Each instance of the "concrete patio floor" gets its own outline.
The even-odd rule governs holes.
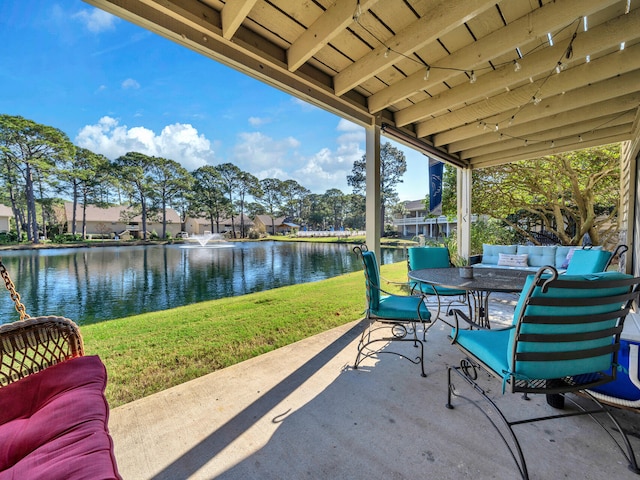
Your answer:
[[[485,414],[478,407],[482,399],[461,380],[454,382],[461,396],[454,398],[455,410],[446,409],[446,365],[458,363],[462,355],[447,341],[448,327],[439,321],[429,330],[425,350],[427,379],[420,376],[419,367],[392,354],[365,361],[357,371],[352,368],[357,344],[364,322],[354,322],[112,410],[109,424],[120,472],[125,480],[230,479],[511,479],[519,477],[515,464]],[[640,479],[628,469],[626,460],[604,431],[586,416],[516,426],[532,479]],[[520,395],[501,394],[499,381],[486,383],[505,412],[515,414],[531,410],[554,413],[540,394],[525,402]],[[614,409],[636,451],[640,453],[640,415],[630,411]],[[512,302],[493,303],[491,313],[501,319],[511,316]],[[396,341],[391,347],[415,355],[413,345]]]

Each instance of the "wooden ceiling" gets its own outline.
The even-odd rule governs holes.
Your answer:
[[[85,0],[85,1],[363,126],[380,125],[387,135],[455,165],[476,168],[638,138],[640,127],[640,0],[225,0]]]

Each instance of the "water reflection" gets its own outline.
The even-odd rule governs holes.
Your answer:
[[[186,247],[179,245],[85,248],[79,249],[59,249],[3,252],[2,258],[30,315],[34,316],[54,314],[66,316],[81,324],[128,316],[144,312],[160,310],[207,300],[240,295],[295,284],[320,280],[361,269],[361,264],[348,245],[330,244],[273,242],[248,242],[234,244],[232,248]],[[0,303],[1,323],[13,321],[18,318],[7,292],[6,299]],[[400,261],[405,258],[404,250],[383,249],[382,264]]]

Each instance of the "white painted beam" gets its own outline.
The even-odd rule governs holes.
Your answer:
[[[236,32],[255,4],[258,0],[226,0],[225,6],[222,9],[221,15],[222,19],[222,34],[225,39],[231,39]]]
[[[343,32],[348,26],[354,22],[353,18],[355,7],[353,2],[343,1],[338,1],[331,6],[310,26],[305,31],[290,47],[288,50],[287,58],[289,71],[295,71],[316,53],[329,43],[336,36]],[[360,8],[363,14],[380,0],[362,0],[360,3]]]
[[[429,80],[425,81],[423,71],[417,72],[373,95],[369,99],[369,110],[373,113],[383,109],[422,90],[427,90],[460,74],[459,70],[469,70],[497,57],[514,51],[517,46],[526,44],[534,40],[545,36],[549,32],[559,29],[576,20],[577,12],[588,15],[616,2],[616,0],[564,0],[560,2],[551,2],[523,17],[438,61],[430,72]]]
[[[336,95],[341,96],[361,83],[394,64],[402,56],[411,54],[422,47],[437,40],[441,36],[451,31],[485,10],[495,5],[495,0],[466,0],[462,2],[452,2],[448,0],[441,0],[430,9],[428,14],[405,28],[397,35],[389,40],[386,45],[379,46],[334,76],[334,86]],[[387,47],[391,49],[386,58]]]
[[[554,69],[567,48],[569,42],[563,42],[529,55],[519,61],[521,68],[516,72],[513,64],[504,65],[498,69],[477,77],[477,81],[473,85],[466,81],[453,88],[397,112],[395,116],[396,125],[401,126],[444,113],[449,110],[484,99],[529,79],[546,75]],[[630,35],[640,36],[640,8],[627,15],[622,16],[577,35],[572,45],[573,51],[573,60],[562,59],[568,68],[573,63],[583,63],[587,54],[594,57],[599,53],[618,47],[621,42],[633,40]],[[448,71],[444,71],[447,77],[452,74]],[[371,112],[371,98],[368,105]]]

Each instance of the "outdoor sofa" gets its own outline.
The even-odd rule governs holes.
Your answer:
[[[470,262],[475,268],[499,268],[523,270],[535,272],[542,266],[551,265],[560,273],[564,273],[573,257],[575,251],[584,247],[554,245],[550,246],[506,245],[499,245],[483,244],[483,254],[471,257]],[[601,246],[587,247],[596,250],[602,250]]]

